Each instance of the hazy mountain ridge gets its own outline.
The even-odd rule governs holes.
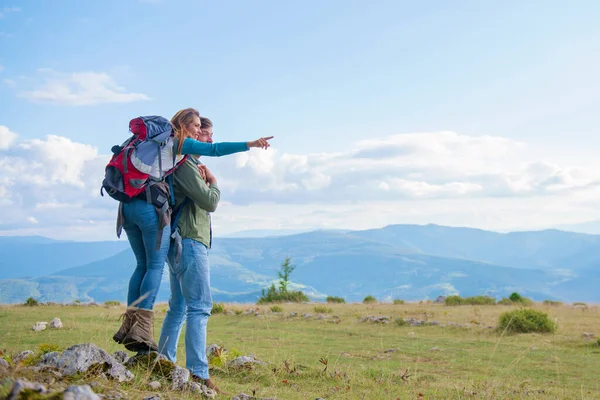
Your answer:
[[[546,299],[600,301],[599,284],[600,236],[551,230],[534,232],[499,233],[467,228],[455,228],[433,225],[391,225],[384,228],[360,231],[316,231],[284,236],[237,238],[215,238],[211,253],[211,280],[214,301],[255,301],[262,290],[276,280],[276,272],[284,258],[289,256],[297,267],[292,276],[293,282],[315,298],[333,295],[345,297],[349,301],[359,301],[369,294],[381,299],[401,298],[415,300],[456,293],[466,296],[485,294],[500,298],[515,290],[539,300]],[[0,268],[0,303],[23,302],[29,295],[44,301],[68,302],[77,299],[84,301],[125,300],[129,278],[136,263],[126,240],[115,242],[61,242],[43,238],[0,238],[0,253],[3,264],[10,265],[19,262],[20,269]],[[169,299],[168,270],[166,268],[158,299],[162,301]],[[28,279],[16,279],[24,270],[38,275]]]

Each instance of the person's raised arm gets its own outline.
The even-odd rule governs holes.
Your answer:
[[[191,138],[186,138],[183,143],[181,151],[181,154],[192,154],[202,156],[218,157],[246,151],[253,147],[267,149],[270,145],[268,141],[274,137],[272,136],[248,142],[221,142],[213,143],[201,142]]]

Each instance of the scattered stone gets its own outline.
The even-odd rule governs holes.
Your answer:
[[[69,376],[86,371],[92,366],[105,373],[107,376],[120,382],[129,381],[133,379],[133,374],[128,370],[112,356],[102,349],[91,343],[86,343],[73,346],[67,349],[59,356],[57,352],[47,353],[41,360],[38,366],[50,366],[56,368],[63,374]]]
[[[127,363],[130,357],[129,356],[125,351],[121,350],[120,350],[113,353],[113,357],[120,363],[123,364]]]
[[[16,364],[20,362],[33,356],[34,354],[34,352],[30,350],[26,350],[19,353],[13,358],[13,362]]]
[[[150,396],[143,399],[144,400],[159,400],[161,399],[159,395],[152,395],[154,396]]]
[[[148,385],[152,390],[157,390],[161,388],[161,383],[158,381],[151,381],[153,382],[149,382]]]
[[[65,391],[63,395],[63,400],[101,400],[100,396],[93,392],[93,391],[89,385],[83,385],[79,386],[77,385],[73,385],[68,387]]]
[[[13,386],[10,393],[6,399],[9,400],[16,400],[21,398],[20,393],[24,390],[29,390],[38,393],[43,394],[48,392],[45,386],[38,383],[33,383],[26,380],[21,379],[14,382]]]
[[[438,296],[434,302],[434,303],[439,304],[444,304],[446,299],[446,296],[440,296],[442,295]]]
[[[49,324],[49,328],[54,329],[58,329],[63,328],[63,325],[60,319],[59,318],[55,318],[51,320]]]
[[[320,320],[326,319],[327,317],[325,315],[319,314],[315,317],[315,319]]]
[[[302,315],[303,318],[308,319],[312,318],[312,314],[308,313],[306,313]]]
[[[298,313],[296,312],[290,312],[288,316],[290,317],[294,317],[298,316]]]
[[[7,368],[9,368],[9,364],[4,358],[0,358],[0,367]]]
[[[416,333],[415,335],[415,332],[408,332],[408,336],[411,337],[415,337]]]
[[[250,309],[249,309],[245,311],[244,311],[243,315],[252,315],[250,314],[258,315],[259,313],[258,311],[252,308]]]
[[[50,352],[43,355],[37,365],[38,366],[43,368],[45,367],[49,367],[58,369],[58,360],[60,357],[60,353],[55,351],[56,352]]]
[[[531,346],[530,349],[532,351],[536,351],[538,348],[535,346]]]
[[[173,371],[171,376],[172,382],[172,389],[173,391],[186,389],[186,384],[189,380],[190,374],[189,370],[178,366],[176,366]]]
[[[240,369],[245,368],[249,369],[254,367],[256,365],[267,365],[262,361],[258,360],[252,356],[240,356],[228,362],[227,367],[231,369]]]
[[[232,397],[231,400],[277,400],[273,398],[261,398],[253,396],[246,395],[245,393],[241,393],[237,395]]]
[[[187,390],[188,390],[194,393],[198,393],[202,395],[204,397],[212,399],[216,398],[216,392],[206,386],[196,382],[188,382],[187,385]]]
[[[386,350],[385,349],[384,353],[392,353],[397,351],[399,349],[393,348],[390,349]]]
[[[585,339],[589,339],[587,340],[593,339],[595,338],[595,334],[590,332],[583,332],[582,337]]]
[[[194,393],[198,393],[202,394],[203,392],[202,385],[196,382],[188,382],[187,386],[187,390],[188,390]]]
[[[228,310],[224,313],[227,315],[235,315],[235,312],[232,310]]]
[[[438,351],[442,350],[437,346],[435,346],[431,348],[430,347],[429,351]]]
[[[212,345],[207,346],[206,351],[206,355],[208,359],[218,354],[222,351],[222,349],[219,345],[215,344],[210,344]]]
[[[389,323],[390,319],[390,317],[386,316],[367,316],[360,318],[359,322],[364,323],[376,323],[385,324]]]
[[[48,322],[37,322],[32,326],[32,330],[35,331],[41,331],[46,329],[47,327]]]

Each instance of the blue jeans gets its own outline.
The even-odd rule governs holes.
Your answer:
[[[171,293],[169,301],[169,307],[161,331],[158,347],[160,352],[166,356],[171,362],[176,362],[176,354],[179,337],[183,324],[187,320],[185,336],[186,367],[192,374],[205,379],[209,379],[208,364],[206,349],[207,323],[212,310],[212,300],[210,288],[210,276],[208,256],[208,249],[204,244],[186,237],[182,242],[182,251],[180,263],[175,266],[174,259],[174,248],[170,250],[168,263],[170,271],[170,281]]]
[[[131,203],[123,203],[123,213],[124,219],[123,228],[126,233],[137,262],[136,268],[130,279],[126,305],[152,310],[156,297],[159,290],[170,243],[170,230],[168,226],[163,229],[160,248],[156,250],[156,240],[158,229],[158,218],[155,207],[144,200],[134,199]]]

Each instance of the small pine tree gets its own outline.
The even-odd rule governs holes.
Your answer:
[[[295,265],[291,264],[291,259],[287,256],[285,260],[281,266],[281,270],[277,272],[279,279],[280,277],[279,288],[281,293],[285,293],[288,291],[289,281],[289,277],[296,267]]]

